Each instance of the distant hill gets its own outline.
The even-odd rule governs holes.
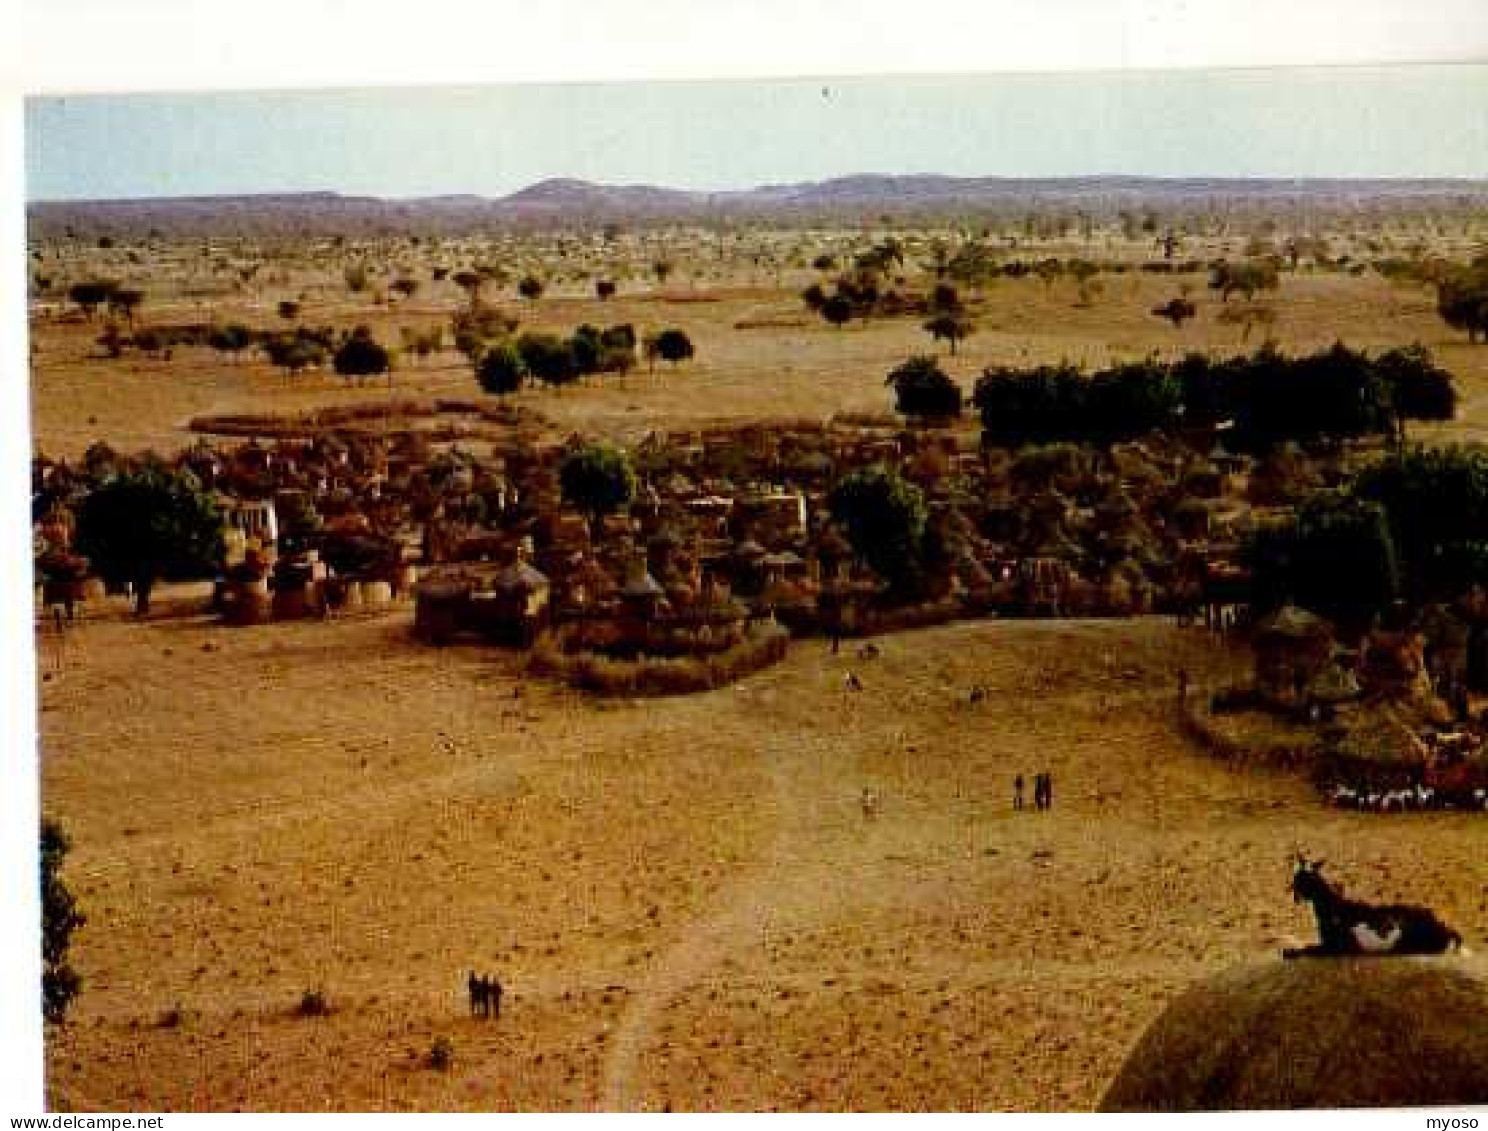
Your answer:
[[[1335,209],[1476,208],[1488,207],[1488,181],[1429,179],[1300,179],[1150,178],[1126,176],[1027,178],[863,174],[818,181],[711,192],[642,185],[607,185],[569,178],[546,179],[499,199],[457,193],[406,200],[323,192],[32,203],[27,208],[33,235],[43,238],[107,233],[137,238],[153,231],[174,235],[289,235],[317,231],[368,234],[419,231],[454,233],[496,226],[540,227],[618,222],[715,221],[723,219],[854,221],[888,214],[903,218],[937,215],[1015,215],[1031,210],[1079,210],[1101,218],[1133,207],[1188,211],[1286,207]]]

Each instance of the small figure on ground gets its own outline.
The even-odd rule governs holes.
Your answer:
[[[477,975],[472,971],[468,978],[469,1006],[471,1015],[475,1016],[483,1014],[487,1007],[488,997],[485,979]]]
[[[1035,806],[1038,811],[1043,811],[1052,807],[1052,775],[1048,772],[1043,772],[1035,775],[1034,796]]]
[[[1019,773],[1014,780],[1014,795],[1013,806],[1015,810],[1022,810],[1024,807],[1024,777]]]

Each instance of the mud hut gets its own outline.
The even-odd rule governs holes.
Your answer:
[[[427,579],[414,587],[415,604],[414,633],[420,640],[436,645],[443,645],[449,642],[465,628],[472,583],[467,578],[444,577]]]
[[[1252,635],[1254,683],[1262,698],[1275,706],[1286,708],[1305,706],[1308,699],[1308,690],[1323,672],[1333,655],[1334,635],[1332,627],[1326,620],[1298,606],[1286,605],[1257,623]]]

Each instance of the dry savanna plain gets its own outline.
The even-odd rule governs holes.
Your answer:
[[[1178,723],[1176,672],[1216,684],[1245,666],[1247,656],[1171,619],[981,620],[880,637],[876,657],[797,640],[782,663],[715,692],[667,698],[597,698],[527,675],[520,654],[470,645],[430,649],[411,636],[412,610],[231,629],[199,611],[190,590],[166,589],[145,621],[108,602],[61,636],[37,629],[41,799],[74,841],[64,874],[88,918],[72,949],[85,988],[46,1048],[48,1103],[59,1110],[860,1110],[893,1109],[1090,1110],[1145,1025],[1197,978],[1270,955],[1314,928],[1287,888],[1295,851],[1326,857],[1351,890],[1372,898],[1425,898],[1479,948],[1488,940],[1488,866],[1482,816],[1445,812],[1381,815],[1328,809],[1301,777],[1225,767],[1191,743]],[[800,303],[810,266],[678,238],[665,286],[643,274],[656,249],[635,248],[636,273],[604,304],[581,277],[553,279],[539,300],[492,296],[530,328],[570,331],[581,322],[685,328],[697,350],[689,363],[512,397],[556,434],[599,433],[632,443],[653,429],[891,409],[886,372],[932,344],[915,317],[828,326]],[[253,353],[232,362],[204,348],[109,359],[97,348],[98,323],[34,317],[31,383],[35,449],[73,460],[99,438],[122,450],[183,448],[190,417],[217,412],[283,412],[409,396],[479,397],[468,362],[453,350],[401,361],[393,378],[352,385],[327,371],[287,377]],[[999,279],[976,300],[977,332],[941,361],[967,390],[983,366],[1252,349],[1202,276],[1111,275],[1082,303],[1071,280]],[[453,284],[430,284],[394,306],[345,290],[337,263],[310,254],[201,297],[196,244],[72,248],[70,269],[132,277],[147,293],[141,323],[220,319],[273,328],[279,300],[303,297],[306,324],[367,325],[382,340],[445,321],[466,299]],[[1363,272],[1284,272],[1267,332],[1287,351],[1423,343],[1458,378],[1459,417],[1419,435],[1470,441],[1488,433],[1488,350],[1442,324],[1431,291]],[[507,991],[499,1020],[469,1017],[464,977],[472,969],[498,974]],[[1052,810],[1013,809],[1012,778],[1053,772]],[[1199,313],[1179,331],[1149,313],[1188,281]],[[836,250],[850,234],[782,232],[771,245]],[[1102,254],[1149,258],[1150,246],[1113,237]],[[306,990],[324,993],[327,1016],[298,1014]],[[439,1039],[453,1051],[447,1070],[427,1066]],[[233,244],[222,254],[247,263],[255,249]]]

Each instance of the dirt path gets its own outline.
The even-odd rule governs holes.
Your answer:
[[[657,1020],[667,1007],[745,940],[758,940],[770,927],[825,913],[823,893],[843,889],[820,882],[826,872],[838,874],[852,862],[840,859],[809,861],[813,824],[822,812],[840,800],[840,787],[829,794],[819,776],[802,774],[795,753],[799,748],[776,735],[764,737],[753,755],[767,770],[774,794],[775,829],[766,858],[751,873],[724,891],[712,907],[686,928],[684,936],[656,958],[633,996],[610,1043],[604,1067],[601,1109],[610,1112],[645,1110],[645,1054]]]

